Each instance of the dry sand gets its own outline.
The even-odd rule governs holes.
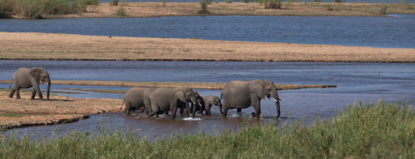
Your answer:
[[[318,45],[275,43],[228,41],[193,39],[151,38],[119,37],[97,36],[92,36],[65,34],[31,33],[14,33],[0,32],[0,60],[16,59],[27,60],[149,60],[170,60],[177,61],[181,60],[198,61],[272,61],[339,62],[415,62],[415,49],[397,48],[384,48],[356,47],[329,45]]]
[[[104,98],[100,99],[86,98],[72,98],[54,95],[51,95],[49,100],[40,100],[37,95],[34,100],[30,100],[31,91],[21,92],[20,94],[22,99],[10,98],[8,97],[9,91],[2,90],[0,93],[0,128],[7,129],[26,126],[47,125],[74,122],[90,117],[88,114],[96,114],[110,112],[121,112],[120,107],[123,100],[117,99],[110,99]]]

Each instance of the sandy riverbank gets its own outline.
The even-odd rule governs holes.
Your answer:
[[[252,42],[210,40],[196,39],[151,38],[119,37],[77,35],[67,34],[29,33],[16,33],[0,32],[0,60],[101,60],[162,61],[178,61],[182,60],[187,61],[281,61],[304,62],[415,62],[415,49],[395,48],[385,48],[355,47],[331,45],[314,45],[300,44],[278,43]]]
[[[383,4],[379,3],[375,4],[371,3],[315,3],[293,2],[283,2],[281,8],[283,9],[264,9],[264,5],[259,3],[226,3],[212,0],[212,3],[208,5],[209,14],[199,14],[200,7],[200,3],[173,3],[167,2],[164,6],[162,2],[149,2],[127,3],[121,3],[117,6],[113,6],[108,3],[101,3],[98,5],[92,5],[87,7],[86,12],[81,12],[77,14],[57,15],[44,15],[43,18],[92,18],[117,17],[116,12],[120,7],[122,5],[126,12],[125,17],[150,17],[173,16],[188,16],[211,15],[242,15],[265,16],[385,16],[380,14],[380,10],[383,5],[387,5],[386,14],[415,14],[415,4]],[[27,18],[17,14],[13,14],[9,17],[16,18]]]
[[[51,95],[49,100],[39,100],[37,95],[34,100],[30,100],[31,91],[24,91],[20,93],[22,99],[9,98],[8,95],[10,91],[0,89],[0,128],[6,129],[29,126],[48,125],[75,122],[89,117],[89,114],[95,114],[111,112],[119,112],[122,100],[118,99],[110,99],[104,98],[100,99],[84,98],[72,98],[61,96]]]

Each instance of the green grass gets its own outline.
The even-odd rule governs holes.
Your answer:
[[[69,14],[85,12],[86,10],[86,5],[97,5],[99,2],[99,0],[0,0],[0,12],[13,12],[17,14],[22,15],[29,18],[43,18],[44,15],[56,15]]]
[[[18,140],[16,133],[4,134],[0,137],[0,158],[151,158],[275,158],[415,158],[415,118],[412,106],[405,104],[380,102],[375,104],[357,104],[339,112],[338,115],[329,120],[321,120],[317,118],[312,126],[305,126],[299,121],[293,124],[286,124],[282,126],[276,126],[276,122],[271,121],[265,124],[256,124],[249,126],[244,126],[240,130],[226,129],[220,132],[214,129],[210,132],[206,132],[202,129],[197,134],[172,132],[171,138],[162,137],[154,141],[146,140],[148,134],[143,137],[130,131],[120,130],[110,131],[101,125],[99,133],[93,135],[89,132],[81,132],[75,131],[60,137],[53,136],[31,140],[28,134]]]
[[[116,16],[125,16],[126,14],[126,10],[123,6],[122,4],[116,11]]]
[[[386,5],[387,4],[383,5],[382,6],[379,12],[380,12],[380,15],[385,15],[386,13],[386,9],[389,7]]]
[[[209,14],[209,11],[207,10],[208,4],[211,2],[208,0],[199,0],[199,4],[201,5],[201,9],[197,12],[200,14]]]

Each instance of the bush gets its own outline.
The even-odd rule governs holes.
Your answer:
[[[226,3],[232,3],[232,0],[226,0]]]
[[[198,11],[199,14],[209,14],[209,10],[208,12],[207,8],[209,1],[210,0],[200,0],[199,2],[201,6],[201,10]]]
[[[242,0],[242,3],[249,3],[251,1],[249,0]]]
[[[341,0],[334,0],[335,3],[341,3],[343,1]]]
[[[270,0],[268,1],[269,2],[265,1],[265,9],[281,9],[281,4],[280,0]]]
[[[98,5],[100,2],[100,0],[86,0],[86,5]]]
[[[116,10],[116,15],[119,16],[125,16],[126,15],[126,11],[124,7],[123,6],[122,4],[119,8],[119,9]]]
[[[386,13],[386,9],[389,7],[387,5],[383,5],[380,10],[380,15],[385,15]]]
[[[112,5],[117,6],[119,1],[120,0],[111,0],[113,1],[109,4]]]
[[[320,0],[314,0],[314,2],[320,2]]]

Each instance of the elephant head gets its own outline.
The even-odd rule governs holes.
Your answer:
[[[44,82],[48,85],[47,90],[47,99],[49,99],[50,90],[51,82],[49,75],[47,71],[41,68],[37,67],[33,67],[30,71],[30,75],[34,78],[37,83]]]
[[[255,91],[255,92],[259,98],[265,99],[265,97],[268,97],[269,100],[271,96],[272,97],[275,103],[277,111],[277,119],[280,115],[280,101],[282,101],[279,97],[277,91],[276,87],[275,87],[274,83],[266,80],[254,80],[253,83],[253,88]]]
[[[186,108],[187,112],[191,112],[189,107],[188,102],[190,102],[195,105],[197,104],[196,101],[197,101],[196,96],[199,96],[199,94],[191,89],[189,88],[179,87],[175,89],[175,94],[177,98],[177,99],[186,104]],[[194,119],[194,110],[192,113]]]
[[[222,110],[222,106],[221,99],[220,98],[215,96],[213,99],[214,105],[220,106],[219,107],[219,111],[220,109],[221,114],[223,114]]]

